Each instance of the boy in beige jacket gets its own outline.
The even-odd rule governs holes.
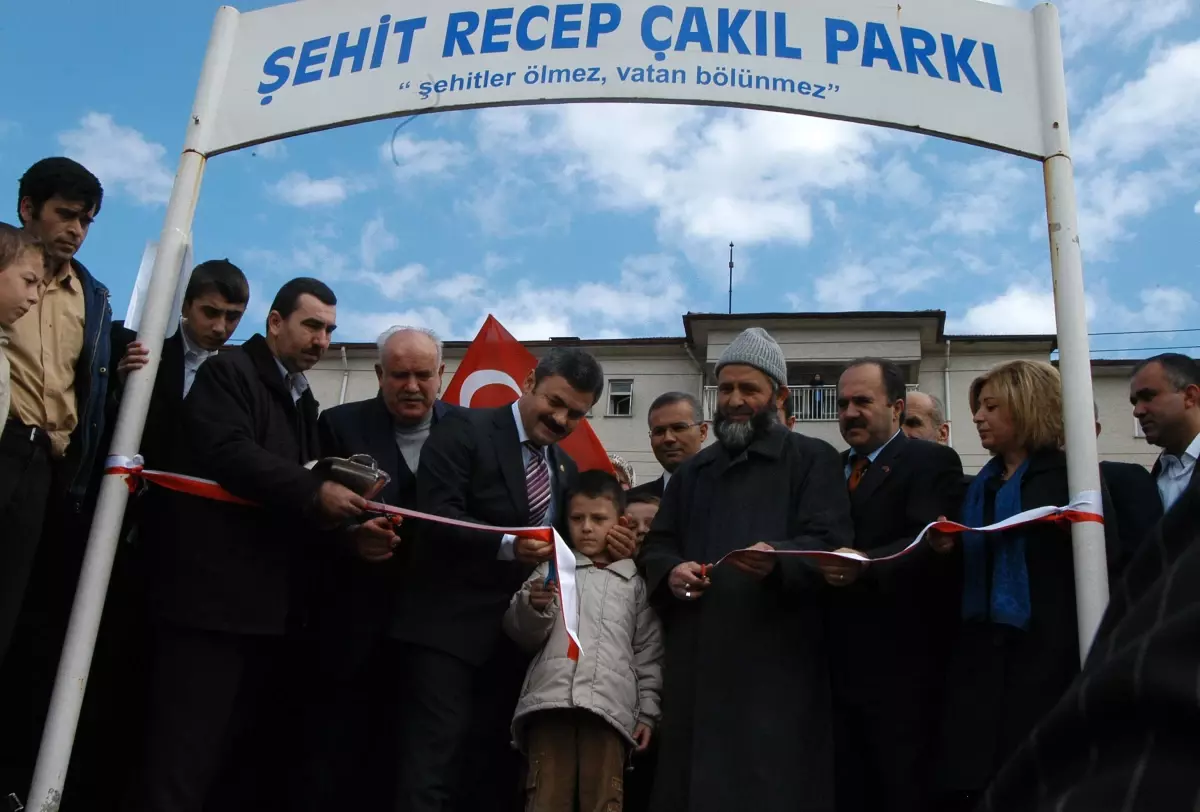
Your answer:
[[[567,505],[572,547],[576,555],[576,585],[579,602],[579,633],[582,652],[577,661],[568,658],[569,641],[547,564],[540,565],[512,600],[504,620],[506,632],[527,651],[538,652],[528,670],[513,722],[514,742],[528,757],[528,811],[539,812],[578,809],[582,812],[621,812],[623,801],[623,775],[630,748],[646,749],[659,716],[664,650],[660,623],[649,603],[646,587],[632,559],[612,560],[604,538],[625,512],[625,493],[614,476],[597,470],[582,473]]]
[[[9,415],[10,398],[9,364],[4,348],[7,343],[5,331],[38,302],[45,277],[45,256],[41,243],[29,233],[7,223],[0,222],[0,434],[2,434]]]

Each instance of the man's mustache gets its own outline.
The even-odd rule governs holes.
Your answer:
[[[557,436],[561,436],[566,434],[567,430],[565,426],[561,426],[550,417],[544,417],[539,420],[544,426]]]

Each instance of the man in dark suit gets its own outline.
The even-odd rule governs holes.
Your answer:
[[[708,434],[708,425],[704,420],[702,410],[695,396],[681,392],[669,392],[659,396],[652,402],[648,414],[649,435],[652,451],[665,472],[660,477],[631,489],[630,495],[645,494],[661,499],[667,482],[682,463],[694,456],[701,450]]]
[[[176,504],[170,491],[154,488],[131,499],[111,579],[82,713],[74,757],[64,796],[64,804],[82,803],[84,808],[98,812],[117,807],[130,777],[128,752],[136,752],[142,743],[150,636],[146,607],[145,549],[154,539],[173,532],[172,505]],[[177,470],[183,402],[200,366],[223,348],[236,329],[249,301],[249,285],[242,271],[226,259],[205,261],[193,269],[184,294],[179,328],[164,343],[140,448],[147,469]],[[127,373],[146,364],[147,352],[133,331],[116,321],[112,331],[112,357],[119,359],[117,375],[110,388],[108,430],[100,448],[108,449]],[[97,465],[97,476],[102,475],[103,465]]]
[[[1113,585],[1109,603],[1083,669],[1066,693],[997,776],[979,808],[983,812],[1100,812],[1193,810],[1200,795],[1200,770],[1196,769],[1200,736],[1200,700],[1196,687],[1200,682],[1200,479],[1194,478],[1142,545],[1121,579]]]
[[[1135,368],[1130,385],[1130,397],[1134,416],[1139,422],[1148,443],[1161,447],[1163,451],[1153,468],[1152,474],[1155,479],[1164,510],[1168,510],[1196,477],[1197,461],[1200,456],[1200,363],[1186,355],[1166,353],[1142,361]]]
[[[1102,460],[1100,466],[1102,489],[1112,505],[1111,515],[1106,515],[1106,524],[1115,524],[1115,535],[1119,542],[1119,549],[1110,551],[1109,572],[1110,582],[1116,580],[1136,554],[1137,550],[1163,516],[1162,503],[1152,475],[1141,464]],[[1102,430],[1098,408],[1094,404],[1096,434],[1098,438]]]
[[[186,399],[181,431],[188,439],[182,472],[215,481],[249,505],[181,495],[176,504],[174,532],[157,539],[151,550],[152,610],[158,623],[149,702],[149,719],[144,775],[129,804],[162,812],[200,812],[214,800],[211,790],[222,766],[241,763],[277,795],[285,785],[274,772],[280,761],[278,744],[246,754],[230,752],[239,734],[286,695],[291,675],[283,669],[284,637],[300,623],[299,577],[308,548],[317,538],[316,527],[332,526],[361,514],[364,498],[305,467],[318,457],[317,405],[303,373],[320,361],[335,328],[336,298],[319,280],[302,278],[286,283],[275,297],[267,321],[267,336],[253,335],[242,347],[204,362]],[[219,803],[225,809],[253,795],[240,793]]]
[[[412,547],[393,634],[406,644],[402,653],[407,704],[401,721],[397,809],[407,812],[439,812],[451,808],[452,789],[465,789],[454,800],[460,810],[510,809],[516,794],[515,754],[508,746],[508,730],[523,675],[524,659],[505,641],[500,624],[510,600],[536,564],[553,556],[553,544],[511,535],[428,524]],[[576,465],[556,444],[571,433],[599,398],[605,384],[602,369],[590,355],[576,348],[556,348],[546,354],[524,382],[522,396],[511,406],[446,415],[422,449],[416,488],[419,509],[436,515],[504,527],[554,525],[566,534],[566,495],[577,475]],[[631,555],[635,539],[632,531],[619,527],[609,543],[623,546],[618,557]]]
[[[826,578],[835,589],[829,596],[827,617],[834,710],[836,797],[838,812],[925,812],[929,807],[930,753],[949,633],[958,617],[953,599],[953,564],[923,547],[896,561],[869,567],[855,578]],[[929,522],[958,513],[962,498],[962,466],[956,451],[946,446],[907,437],[901,429],[905,410],[905,379],[898,365],[883,359],[866,358],[852,362],[839,379],[837,404],[841,433],[851,449],[843,455],[855,531],[855,549],[879,558],[906,547]]]
[[[408,551],[400,539],[414,539],[418,522],[409,519],[395,534],[388,520],[372,520],[353,527],[343,538],[343,544],[322,551],[316,559],[317,578],[309,631],[309,665],[315,681],[307,701],[305,780],[311,786],[305,797],[313,810],[326,810],[342,805],[387,809],[394,789],[395,657],[385,642],[389,639],[400,578]],[[421,451],[431,431],[447,414],[462,410],[438,399],[443,379],[442,343],[434,333],[419,328],[399,327],[386,331],[378,340],[380,356],[375,368],[379,385],[377,397],[324,410],[318,421],[322,456],[346,458],[358,454],[370,455],[391,479],[375,499],[392,506],[416,508],[416,477]]]

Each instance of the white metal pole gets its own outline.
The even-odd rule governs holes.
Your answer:
[[[1038,65],[1045,150],[1044,171],[1049,239],[1062,384],[1069,489],[1073,498],[1089,495],[1100,509],[1100,478],[1093,409],[1093,397],[1084,282],[1070,147],[1065,76],[1058,12],[1052,4],[1037,5],[1032,11],[1038,50]],[[1076,523],[1072,527],[1078,631],[1081,663],[1086,657],[1109,599],[1104,527],[1095,523]]]
[[[144,369],[129,375],[116,424],[111,453],[131,457],[138,452],[167,324],[170,319],[185,245],[195,211],[206,157],[200,152],[206,130],[211,126],[236,33],[239,12],[230,7],[221,7],[217,13],[200,76],[183,151],[169,201],[138,339],[148,347],[150,361]],[[128,495],[126,484],[118,477],[103,478],[41,743],[27,806],[39,812],[57,812],[64,785]]]

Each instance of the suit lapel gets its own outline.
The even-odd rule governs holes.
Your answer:
[[[496,409],[494,413],[494,423],[497,430],[493,436],[497,462],[519,515],[527,516],[529,512],[528,496],[525,478],[525,468],[515,420],[510,405]]]
[[[162,403],[175,413],[183,400],[184,370],[184,351],[179,331],[165,340],[162,346],[162,355],[156,379],[155,391]]]
[[[893,437],[867,469],[857,488],[851,496],[852,504],[857,505],[866,501],[883,483],[890,476],[892,464],[900,457],[907,442],[907,438],[902,432]]]
[[[382,400],[382,396],[377,396],[370,407],[368,424],[365,433],[365,447],[372,458],[391,476],[392,480],[381,494],[384,500],[394,500],[402,483],[413,477],[416,473],[409,470],[397,446],[392,418]]]

